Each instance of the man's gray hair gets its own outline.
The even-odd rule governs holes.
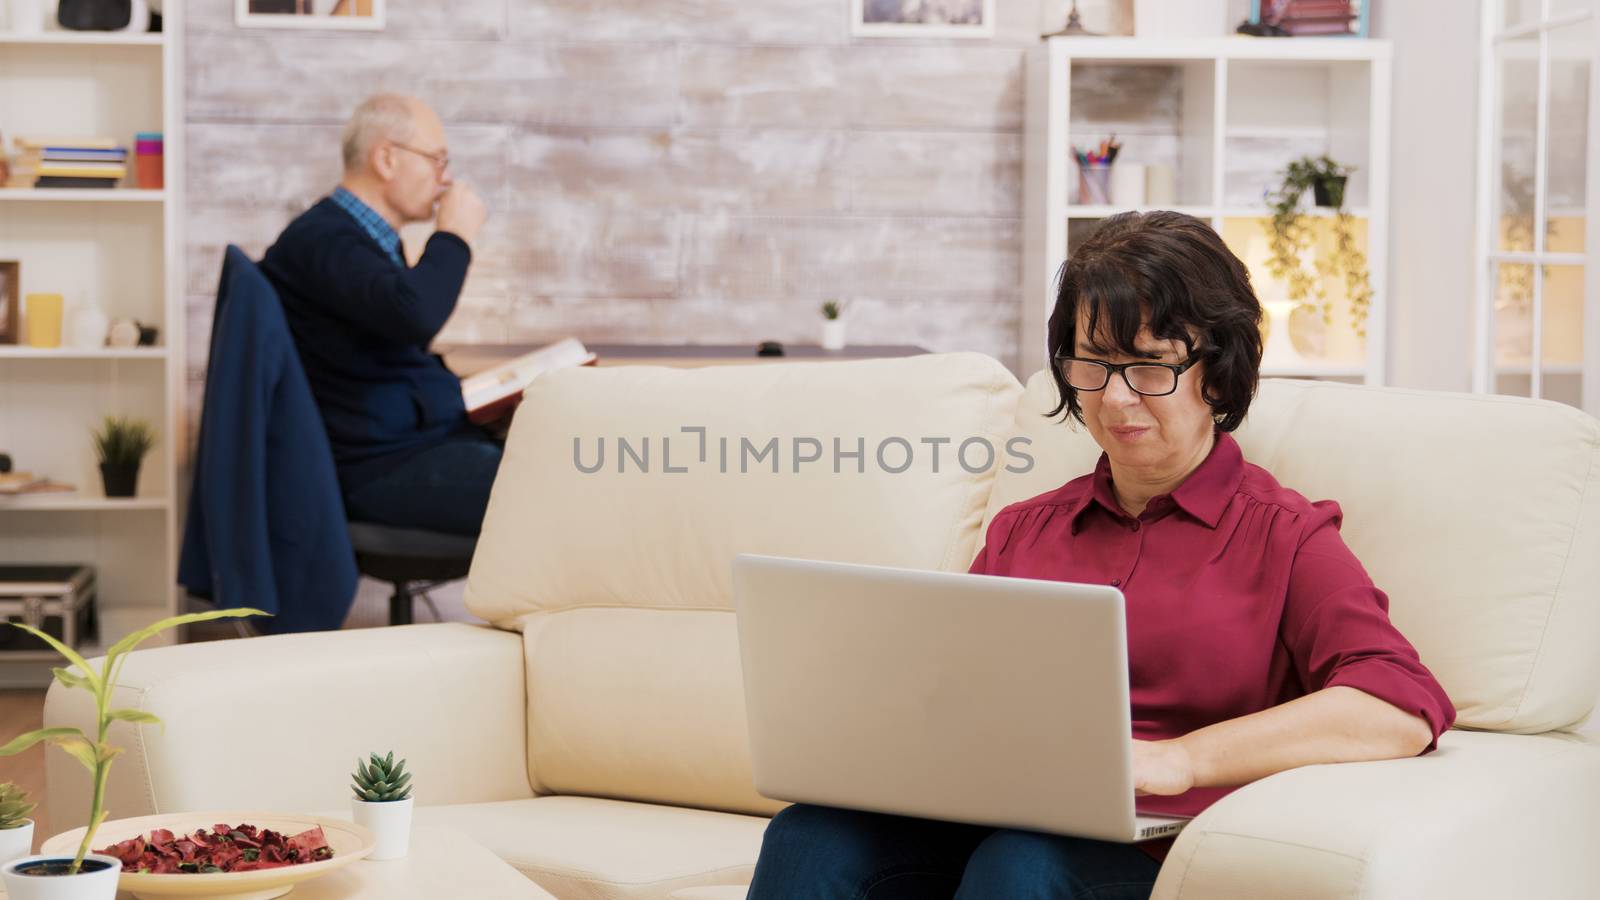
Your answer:
[[[345,172],[354,172],[364,167],[372,147],[379,141],[388,140],[403,142],[409,141],[415,132],[416,127],[411,108],[406,98],[398,94],[386,93],[367,98],[353,112],[344,129],[342,140],[342,150]]]

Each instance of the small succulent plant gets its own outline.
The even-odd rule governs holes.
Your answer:
[[[840,303],[836,301],[831,300],[823,303],[821,309],[824,319],[829,320],[836,320],[840,318],[842,308]]]
[[[12,829],[22,826],[36,805],[28,799],[26,792],[14,784],[9,782],[0,785],[0,830]]]
[[[404,771],[405,759],[396,761],[392,751],[383,758],[373,752],[366,763],[358,759],[357,769],[352,773],[355,799],[366,802],[393,802],[406,800],[411,795],[410,774]]]

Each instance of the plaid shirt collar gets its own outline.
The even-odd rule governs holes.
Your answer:
[[[332,194],[330,199],[353,217],[356,221],[378,244],[395,264],[401,268],[406,268],[400,252],[400,235],[377,212],[341,185]]]

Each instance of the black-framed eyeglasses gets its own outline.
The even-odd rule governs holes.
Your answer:
[[[438,152],[429,152],[398,141],[390,141],[394,146],[428,159],[433,165],[437,172],[442,173],[450,166],[450,160],[448,151]]]
[[[1176,392],[1179,377],[1201,360],[1201,354],[1195,354],[1178,364],[1144,362],[1113,364],[1098,360],[1064,356],[1056,356],[1056,365],[1067,384],[1076,390],[1093,392],[1105,389],[1113,373],[1118,373],[1132,391],[1145,396],[1164,396]]]

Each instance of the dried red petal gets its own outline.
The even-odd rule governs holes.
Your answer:
[[[329,858],[333,855],[322,828],[314,827],[292,836],[246,824],[235,826],[216,824],[210,834],[203,829],[177,839],[168,829],[153,829],[147,842],[141,835],[99,851],[121,859],[127,871],[161,874],[185,874],[213,868],[226,872],[285,867]]]

